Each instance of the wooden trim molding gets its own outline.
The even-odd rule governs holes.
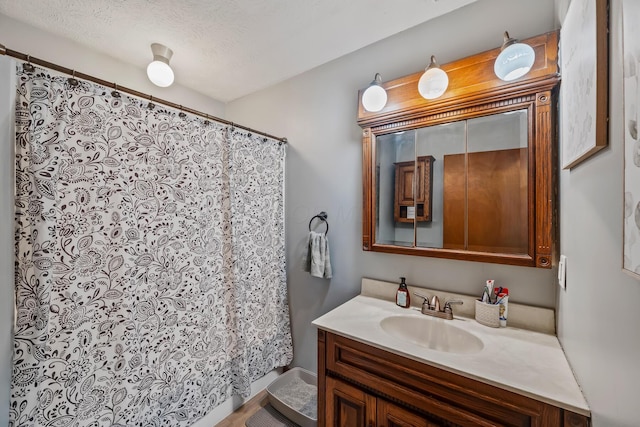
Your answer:
[[[371,217],[370,213],[375,205],[373,203],[375,196],[375,188],[372,178],[372,158],[372,144],[371,129],[364,129],[362,142],[363,152],[363,216],[362,220],[363,232],[363,250],[371,250],[371,246],[373,234],[371,234],[374,228],[371,222]],[[373,188],[373,192],[368,190]]]
[[[545,178],[554,175],[553,162],[554,141],[552,139],[554,132],[552,125],[553,121],[551,117],[553,113],[552,102],[552,95],[549,90],[538,94],[536,101],[536,109],[537,113],[535,117],[536,123],[535,127],[537,134],[535,138],[536,142],[536,166],[534,183],[536,190],[535,212],[536,216],[535,237],[536,251],[536,265],[540,267],[551,267],[552,262],[553,213],[554,203],[553,180]]]

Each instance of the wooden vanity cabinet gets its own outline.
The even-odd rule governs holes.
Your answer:
[[[474,380],[319,329],[318,336],[318,427],[326,427],[479,427],[514,426],[561,427],[589,427],[589,418],[537,400]]]

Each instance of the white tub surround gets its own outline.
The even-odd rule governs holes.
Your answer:
[[[445,322],[471,333],[482,341],[483,349],[475,353],[459,354],[437,351],[415,344],[389,334],[382,329],[380,322],[387,317],[401,315],[426,317],[415,307],[404,309],[396,306],[393,302],[369,296],[359,295],[312,322],[319,328],[450,372],[510,391],[586,416],[590,416],[590,410],[555,335],[548,334],[510,327],[497,329],[483,326],[474,320],[456,315],[453,320],[431,319],[435,322]]]

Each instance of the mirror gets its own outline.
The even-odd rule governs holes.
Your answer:
[[[536,50],[536,61],[529,75],[512,82],[503,82],[494,75],[492,65],[500,50],[496,49],[443,65],[450,78],[449,88],[441,98],[429,101],[421,97],[416,88],[421,72],[381,84],[389,96],[386,106],[380,112],[368,112],[359,107],[358,122],[363,128],[363,250],[549,268],[554,257],[557,152],[556,143],[556,107],[557,87],[560,79],[557,66],[557,31],[526,40]]]
[[[375,140],[376,164],[376,180],[379,189],[376,193],[376,242],[407,247],[441,248],[500,253],[527,254],[528,222],[528,122],[526,109],[496,114],[377,136]]]

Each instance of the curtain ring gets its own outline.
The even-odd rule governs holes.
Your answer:
[[[147,108],[151,110],[153,110],[155,108],[155,104],[153,102],[153,98],[151,94],[150,97],[149,102]]]
[[[30,59],[30,55],[27,55],[27,63],[23,63],[23,71],[29,73],[33,72],[35,71],[35,67],[31,64]]]
[[[111,95],[115,98],[120,98],[121,96],[120,92],[119,94],[117,83],[114,82],[114,89],[111,93]]]
[[[68,82],[70,86],[74,87],[79,85],[79,81],[75,78],[76,72],[75,70],[72,70],[72,77],[68,78]]]
[[[179,116],[180,118],[184,118],[186,117],[186,113],[183,111],[182,110],[183,110],[183,106],[181,105],[179,105],[179,109],[182,111],[180,111]]]

